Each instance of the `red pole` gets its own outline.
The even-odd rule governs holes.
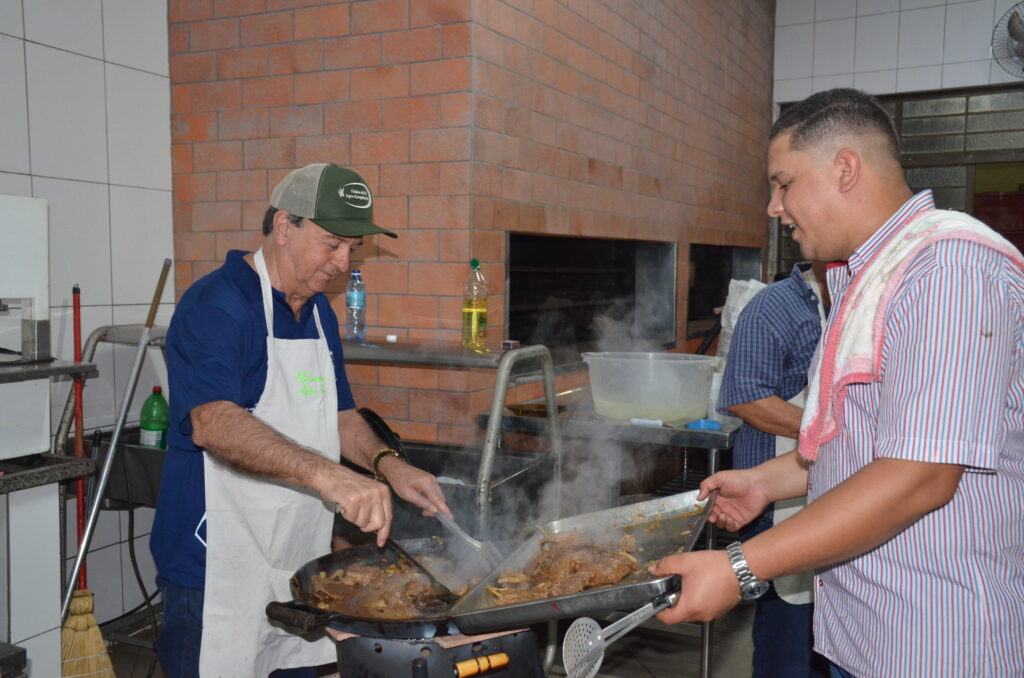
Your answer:
[[[74,419],[75,423],[74,442],[74,457],[84,458],[84,417],[83,394],[83,376],[76,376],[73,381],[75,401]],[[80,288],[76,283],[73,287],[73,332],[74,358],[75,362],[82,362]],[[76,483],[77,535],[80,549],[86,526],[85,485],[83,477],[78,477]],[[87,588],[86,566],[83,562],[78,579],[78,590]]]

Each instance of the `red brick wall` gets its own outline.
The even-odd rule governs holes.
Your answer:
[[[684,336],[688,243],[764,245],[764,151],[770,122],[774,0],[747,2],[643,0],[609,3],[599,0],[169,0],[176,275],[178,292],[218,265],[229,248],[254,248],[270,190],[292,167],[326,160],[358,169],[375,191],[378,221],[400,231],[399,240],[368,244],[360,265],[367,281],[369,338],[395,333],[404,339],[458,341],[460,292],[470,256],[479,257],[489,281],[492,338],[503,337],[505,233],[519,231],[679,242],[679,337]],[[359,402],[380,411],[408,439],[473,442],[480,437],[472,418],[490,404],[491,373],[352,365],[348,371]]]

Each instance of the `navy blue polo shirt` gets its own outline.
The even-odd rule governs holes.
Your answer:
[[[821,332],[817,297],[803,278],[802,269],[810,268],[810,264],[796,264],[789,277],[771,284],[754,296],[742,310],[732,337],[717,406],[720,413],[730,415],[727,407],[751,402],[775,395],[786,401],[798,394],[807,385],[807,375]],[[733,468],[750,468],[775,457],[775,436],[744,423],[737,433],[733,448]]]
[[[175,585],[202,589],[205,577],[205,507],[203,455],[193,442],[190,411],[201,404],[223,400],[251,410],[261,398],[267,374],[266,328],[258,273],[243,259],[244,251],[230,250],[222,267],[195,282],[183,295],[172,317],[166,339],[170,427],[160,495],[149,544],[160,575]],[[337,317],[324,294],[317,294],[302,307],[298,321],[280,291],[273,290],[274,336],[280,339],[309,339],[319,337],[312,308],[317,307],[335,368],[339,411],[356,407],[343,367],[343,352]]]

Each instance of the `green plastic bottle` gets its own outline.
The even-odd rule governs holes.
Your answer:
[[[470,263],[471,270],[464,286],[461,342],[465,348],[478,351],[486,350],[487,336],[487,283],[480,269],[479,259],[473,258]]]
[[[154,386],[151,393],[144,402],[140,414],[140,445],[162,449],[166,449],[166,436],[169,424],[168,405],[162,394],[161,386]]]

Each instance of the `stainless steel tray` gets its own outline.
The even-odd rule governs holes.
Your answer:
[[[648,566],[668,555],[693,550],[714,498],[698,503],[696,490],[671,496],[556,520],[542,526],[478,584],[468,591],[448,612],[463,633],[473,634],[518,627],[550,620],[638,607],[680,589],[679,576],[656,578],[647,571]],[[502,605],[487,591],[505,571],[523,569],[538,551],[543,536],[575,531],[589,539],[614,541],[626,534],[635,535],[638,550],[632,554],[639,560],[638,571],[615,584],[567,595]]]

